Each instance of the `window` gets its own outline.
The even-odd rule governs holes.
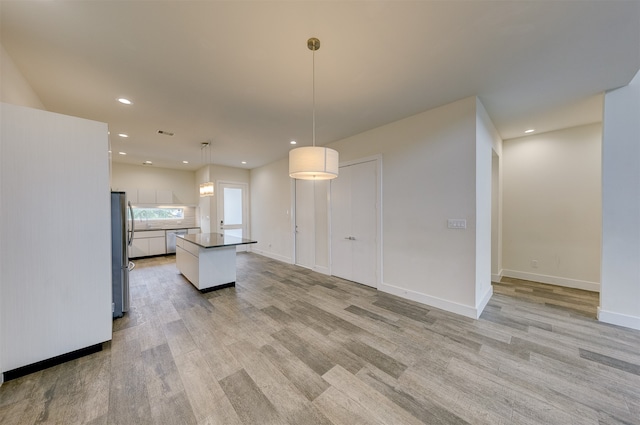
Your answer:
[[[163,208],[155,207],[145,208],[133,207],[133,213],[134,219],[139,220],[180,220],[184,218],[184,208],[176,207],[167,207]]]

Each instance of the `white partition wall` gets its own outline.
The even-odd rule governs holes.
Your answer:
[[[491,295],[490,272],[491,232],[491,164],[492,146],[497,136],[484,109],[475,97],[470,97],[331,143],[330,147],[338,150],[343,163],[377,155],[382,158],[381,201],[381,269],[380,290],[471,317],[477,318]],[[291,241],[293,229],[290,214],[292,185],[287,173],[287,161],[280,161],[251,170],[253,238],[260,241],[253,251],[276,259],[291,262],[292,246],[283,237]],[[316,225],[319,219],[331,229],[330,213],[316,207]],[[465,220],[466,228],[448,228],[448,219]],[[322,232],[316,232],[316,247],[320,246],[321,238],[327,238]]]
[[[640,73],[638,73],[629,85],[609,92],[605,94],[602,152],[602,252],[601,275],[601,294],[598,318],[602,321],[633,328],[640,329],[640,119]]]
[[[0,337],[2,373],[111,340],[112,330],[111,297],[110,200],[108,158],[108,140],[106,124],[3,103],[1,107],[1,165],[0,266],[1,318]]]

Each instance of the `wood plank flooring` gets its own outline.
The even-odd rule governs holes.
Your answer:
[[[640,424],[640,332],[595,321],[596,294],[515,280],[494,285],[495,292],[480,320],[472,320],[375,291],[370,288],[248,253],[238,254],[238,286],[200,295],[177,271],[172,256],[139,260],[131,276],[132,311],[114,322],[114,337],[101,352],[8,382],[0,387],[0,424],[164,424],[350,424]]]

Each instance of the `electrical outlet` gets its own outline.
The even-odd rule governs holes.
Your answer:
[[[447,227],[450,229],[466,229],[466,219],[448,219],[447,222]]]
[[[538,268],[538,260],[531,260],[531,267],[534,268]]]

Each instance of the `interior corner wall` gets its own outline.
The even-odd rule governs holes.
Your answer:
[[[327,145],[339,151],[341,163],[378,155],[382,155],[382,247],[383,275],[380,290],[469,317],[477,317],[479,313],[476,301],[476,108],[476,97],[470,97],[359,134]],[[288,174],[288,159],[251,170],[253,238],[259,242],[253,251],[282,261],[292,262],[292,227],[290,211],[292,203],[292,184]],[[465,219],[467,224],[467,229],[448,229],[447,219]],[[487,178],[490,186],[491,145],[487,158],[483,159],[483,169],[489,170]],[[317,231],[316,238],[326,237],[328,247],[328,237]],[[488,153],[483,144],[482,152]]]
[[[491,276],[492,281],[499,282],[502,276],[502,188],[501,179],[502,175],[501,170],[501,158],[494,149],[492,156],[492,170],[491,207],[492,211],[491,224]]]
[[[0,101],[7,103],[39,109],[45,110],[44,105],[40,99],[12,59],[0,43]]]
[[[605,93],[602,152],[602,247],[600,308],[598,314],[599,320],[640,330],[640,119],[640,71],[628,85]]]
[[[377,289],[470,317],[477,317],[475,297],[476,267],[475,239],[476,233],[476,97],[470,97],[368,131],[331,144],[339,153],[341,162],[381,154],[383,159],[382,167],[382,282]],[[448,229],[447,219],[465,219],[467,224],[467,229]]]
[[[502,153],[503,181],[503,276],[511,277],[564,286],[596,291],[600,288],[601,207],[601,124],[597,123],[503,141]]]
[[[476,203],[476,240],[475,253],[476,271],[475,306],[478,318],[494,292],[491,283],[492,272],[491,268],[493,252],[492,248],[493,190],[493,158],[494,152],[500,152],[502,141],[489,115],[480,100],[476,97],[476,168],[475,177],[476,191],[475,195]]]
[[[291,213],[293,188],[291,179],[288,174],[288,158],[280,160],[251,170],[250,177],[251,190],[250,195],[252,238],[258,242],[251,247],[253,252],[287,263],[293,263],[293,256],[292,217]]]

